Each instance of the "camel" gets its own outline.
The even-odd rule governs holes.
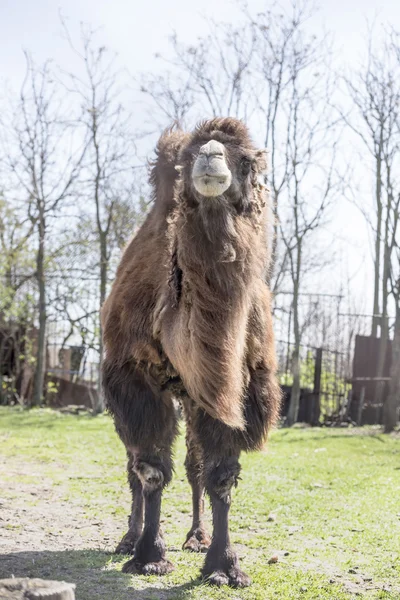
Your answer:
[[[123,572],[162,575],[170,572],[174,567],[167,558],[163,536],[160,532],[160,514],[163,489],[171,481],[173,469],[172,444],[178,432],[174,398],[181,402],[186,423],[186,472],[192,489],[193,523],[182,548],[192,551],[207,551],[201,576],[212,585],[250,586],[250,579],[240,568],[237,556],[230,543],[228,523],[232,487],[238,485],[240,452],[260,449],[279,414],[280,390],[276,377],[276,364],[269,289],[265,282],[269,267],[269,195],[264,183],[266,152],[255,148],[246,125],[234,118],[215,118],[200,123],[192,133],[169,128],[160,138],[150,176],[155,200],[147,218],[123,254],[112,289],[102,309],[102,321],[104,341],[103,385],[107,405],[128,455],[128,478],[132,494],[132,507],[128,530],[116,551],[134,555],[123,566]],[[206,491],[210,499],[213,518],[212,539],[206,532],[203,523],[203,498]]]

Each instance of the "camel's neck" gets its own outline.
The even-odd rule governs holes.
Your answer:
[[[261,228],[255,226],[254,220],[248,216],[239,216],[234,214],[225,207],[220,205],[213,206],[211,199],[210,204],[202,209],[189,210],[178,217],[176,227],[177,261],[183,275],[183,280],[189,280],[192,289],[205,288],[209,287],[211,293],[220,297],[221,302],[225,299],[231,302],[243,295],[248,295],[250,291],[252,280],[259,277],[262,271],[265,254],[264,240],[259,239],[262,232]]]
[[[194,208],[177,214],[172,229],[174,240],[172,277],[169,282],[175,290],[175,307],[164,322],[163,344],[169,358],[181,377],[190,396],[211,415],[234,427],[243,426],[242,402],[246,377],[246,348],[248,327],[256,280],[261,276],[264,252],[261,229],[252,216],[237,216],[222,207],[209,207],[209,212],[200,214]]]

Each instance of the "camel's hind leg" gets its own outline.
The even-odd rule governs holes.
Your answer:
[[[160,532],[160,520],[161,500],[164,487],[169,483],[172,477],[172,444],[177,432],[176,417],[171,397],[155,387],[154,382],[150,385],[143,373],[128,364],[118,368],[105,362],[103,383],[108,406],[114,417],[117,431],[132,458],[132,469],[142,489],[144,508],[144,528],[135,545],[133,558],[123,565],[123,571],[129,573],[154,574],[160,575],[170,572],[174,567],[165,557],[165,545]],[[134,506],[139,510],[139,504]]]
[[[140,480],[134,471],[133,456],[128,451],[128,465],[127,463],[128,481],[130,486],[132,497],[132,505],[131,512],[128,523],[129,527],[128,531],[123,537],[116,549],[115,552],[121,554],[133,554],[135,546],[142,532],[143,526],[144,507],[143,490]]]
[[[194,552],[206,552],[211,543],[211,539],[205,530],[203,522],[204,502],[204,493],[205,491],[203,479],[203,455],[201,446],[197,436],[193,428],[193,412],[194,408],[191,400],[188,398],[183,401],[186,424],[186,441],[187,453],[185,463],[187,477],[192,489],[192,507],[193,511],[192,520],[192,526],[187,535],[182,549]]]

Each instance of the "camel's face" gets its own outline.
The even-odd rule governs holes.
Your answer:
[[[198,193],[205,197],[215,197],[220,196],[230,187],[232,180],[232,174],[227,163],[225,147],[221,142],[212,139],[200,147],[198,154],[194,162],[191,175],[194,186]]]
[[[259,185],[259,176],[263,174],[266,165],[264,152],[256,149],[250,139],[247,128],[239,121],[229,118],[217,118],[212,120],[201,123],[181,148],[179,159],[180,164],[176,167],[181,173],[181,180],[183,187],[187,193],[186,200],[190,199],[194,206],[199,206],[205,208],[216,206],[241,210],[250,205],[253,199],[253,192]]]

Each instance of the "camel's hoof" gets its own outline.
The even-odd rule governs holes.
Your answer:
[[[121,541],[117,546],[114,552],[115,554],[128,555],[133,555],[134,551],[135,544],[130,543]]]
[[[115,550],[115,554],[130,555],[134,554],[134,549],[138,538],[135,536],[129,536],[128,532],[122,539],[117,546]]]
[[[169,573],[174,570],[173,564],[169,561],[164,559],[156,562],[140,563],[134,558],[124,564],[122,568],[122,572],[127,573],[133,574],[150,575],[164,575]]]
[[[189,532],[186,540],[182,548],[187,551],[200,553],[202,552],[206,552],[211,544],[211,539],[203,529],[199,528]]]
[[[203,576],[203,578],[205,582],[211,585],[220,586],[225,585],[229,585],[229,579],[227,575],[222,571],[217,570],[219,571],[214,571],[214,572],[207,576]]]
[[[142,566],[141,570],[142,574],[147,575],[164,575],[169,573],[174,570],[174,565],[170,561],[166,560],[161,561],[152,563],[148,563]]]
[[[229,575],[229,586],[236,588],[242,588],[247,587],[251,585],[251,580],[249,576],[238,568],[232,568],[229,572],[228,577]]]
[[[242,588],[247,587],[251,585],[251,580],[249,576],[245,573],[236,567],[232,567],[228,573],[221,570],[217,570],[213,572],[209,575],[203,574],[203,578],[205,582],[209,584],[218,586],[227,585],[234,588]]]

